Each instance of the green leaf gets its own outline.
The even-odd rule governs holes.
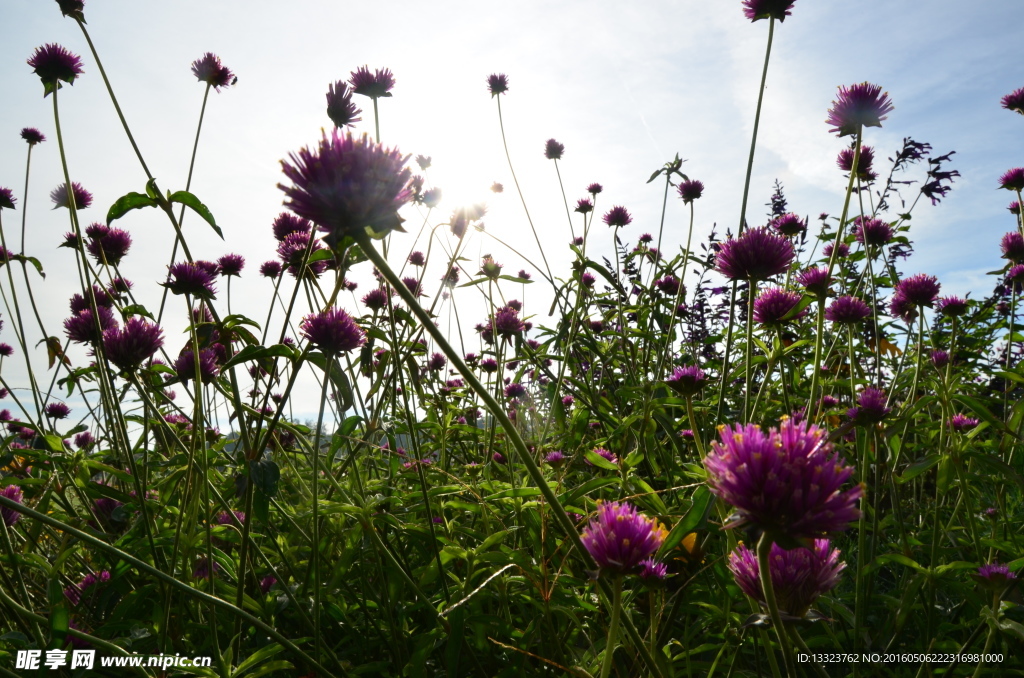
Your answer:
[[[123,307],[122,312],[124,317],[129,317],[139,315],[143,316],[155,321],[155,319],[151,312],[144,306],[140,304],[133,304]]]
[[[592,451],[587,451],[585,454],[586,459],[593,465],[606,470],[618,471],[619,467],[601,456]]]
[[[261,459],[249,461],[250,478],[256,489],[269,498],[276,496],[278,489],[278,483],[280,479],[280,470],[276,463],[269,459]]]
[[[338,396],[337,404],[340,412],[346,411],[352,408],[353,399],[351,386],[342,366],[335,357],[331,362],[329,376]],[[328,356],[315,350],[306,354],[306,359],[318,367],[326,373]]]
[[[530,497],[539,496],[541,492],[540,488],[534,487],[520,487],[502,491],[485,497],[485,501],[505,498]]]
[[[45,279],[46,276],[43,270],[42,265],[39,260],[34,257],[26,256],[21,254],[17,254],[10,258],[12,258],[23,263],[28,262],[32,264],[41,277]]]
[[[221,238],[224,239],[223,232],[216,223],[212,214],[206,206],[194,195],[186,191],[178,191],[168,196],[168,201],[172,203],[177,202],[189,207],[208,223]]]
[[[633,451],[626,456],[623,462],[627,467],[631,468],[637,466],[644,458],[644,453],[637,451]]]
[[[691,507],[680,521],[676,524],[667,537],[660,550],[663,555],[676,547],[689,533],[693,532],[706,522],[706,513],[714,497],[705,485],[699,485],[695,490],[691,499]]]
[[[154,207],[158,206],[158,202],[147,195],[135,192],[130,192],[115,201],[113,205],[109,208],[107,215],[107,225],[109,226],[113,221],[122,217],[132,210],[147,207]]]
[[[900,475],[895,479],[900,483],[905,483],[920,475],[934,466],[941,460],[941,454],[937,453],[932,453],[921,459],[914,462]]]
[[[270,346],[247,346],[243,348],[225,362],[221,368],[222,371],[241,363],[252,360],[258,360],[275,357],[280,357],[293,358],[295,354],[295,350],[293,348],[283,344],[277,344]]]

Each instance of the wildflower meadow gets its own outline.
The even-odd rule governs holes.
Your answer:
[[[877,136],[900,112],[900,93],[875,82],[837,82],[818,128],[798,132],[836,140],[837,156],[827,161],[843,196],[834,204],[791,206],[784,184],[751,181],[773,52],[810,0],[742,0],[732,13],[765,51],[745,164],[727,169],[743,196],[725,215],[701,213],[709,192],[700,165],[666,148],[664,163],[638,179],[661,218],[645,219],[601,183],[601,166],[586,167],[594,183],[580,182],[567,146],[553,137],[524,151],[509,143],[517,74],[481,71],[477,83],[504,155],[487,197],[453,207],[431,178],[432,159],[389,135],[387,111],[403,106],[399,74],[384,65],[349,64],[317,94],[321,129],[300,130],[310,142],[282,151],[277,184],[262,187],[282,207],[267,223],[238,226],[193,185],[193,173],[220,160],[202,153],[205,117],[250,76],[209,51],[174,76],[198,82],[198,125],[159,130],[192,150],[186,179],[180,182],[147,157],[139,121],[117,99],[125,84],[109,76],[83,0],[56,0],[49,20],[74,25],[75,43],[46,42],[3,70],[12,79],[36,81],[50,116],[20,130],[23,154],[0,165],[0,676],[440,677],[1024,676],[1024,536],[1024,329],[1016,325],[1024,282],[1024,167],[987,167],[992,199],[1004,210],[1005,236],[969,239],[990,261],[984,288],[962,295],[944,292],[942,278],[914,262],[923,206],[941,208],[963,180],[954,151],[906,136],[897,148],[881,148]],[[95,88],[133,162],[110,170],[118,195],[102,201],[75,167],[74,101],[87,85]],[[528,152],[550,164],[562,201],[553,217],[538,215],[516,173]],[[515,239],[488,225],[488,198],[514,204]],[[46,202],[29,193],[41,154],[60,169]],[[989,105],[1024,128],[1024,86]],[[59,214],[65,226],[37,250],[33,223],[44,210]],[[234,250],[257,230],[274,241],[257,262]],[[110,658],[173,657],[161,665],[110,663]],[[54,276],[74,281],[71,296],[54,293]],[[558,256],[540,238],[558,228]]]

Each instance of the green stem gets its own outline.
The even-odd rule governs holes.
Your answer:
[[[779,640],[787,675],[792,678],[796,676],[792,653],[787,634],[780,615],[770,575],[770,554],[773,541],[767,532],[763,532],[760,538],[757,547],[760,581],[771,619]]]
[[[621,613],[621,596],[623,580],[622,574],[615,576],[612,584],[613,590],[613,594],[611,602],[611,615],[607,640],[600,678],[608,678],[614,661],[614,651],[616,646]]]

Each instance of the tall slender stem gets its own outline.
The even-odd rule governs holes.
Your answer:
[[[621,596],[623,579],[622,575],[616,575],[612,584],[613,590],[613,594],[611,602],[611,615],[608,636],[606,644],[604,658],[600,675],[600,678],[608,678],[614,661],[614,651],[616,646],[621,612]]]
[[[757,546],[757,551],[759,566],[759,578],[771,619],[779,640],[787,675],[791,677],[796,676],[791,647],[786,630],[781,618],[774,591],[770,573],[770,554],[773,541],[765,531],[761,536]]]

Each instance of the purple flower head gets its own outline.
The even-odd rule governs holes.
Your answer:
[[[940,369],[944,367],[949,363],[950,357],[946,351],[936,349],[930,352],[930,359],[932,363],[936,368]]]
[[[293,232],[284,237],[277,248],[277,252],[282,264],[286,266],[289,273],[294,277],[300,277],[300,269],[307,277],[319,277],[327,268],[328,262],[322,259],[306,263],[305,268],[301,268],[306,254],[306,250],[310,249],[310,259],[313,253],[324,249],[321,241],[309,232]]]
[[[667,295],[674,295],[678,293],[680,286],[680,281],[675,277],[671,275],[667,275],[662,278],[655,280],[653,284],[658,290]]]
[[[354,350],[365,343],[365,334],[355,321],[344,310],[333,307],[322,313],[306,316],[300,325],[303,335],[313,344],[329,355],[336,355]]]
[[[762,19],[776,19],[781,22],[784,22],[785,18],[791,15],[791,10],[796,0],[743,0],[743,8],[744,16],[752,22]]]
[[[874,152],[870,146],[862,145],[858,162],[858,169],[857,176],[863,181],[872,181],[877,178],[877,174],[872,171],[873,158]],[[848,172],[852,171],[854,158],[855,148],[846,148],[841,151],[837,158],[837,165],[843,171]]]
[[[490,92],[493,97],[508,91],[508,77],[504,74],[491,74],[487,79],[488,87]]]
[[[493,258],[489,256],[485,256],[482,262],[480,271],[477,273],[493,280],[497,280],[500,276],[503,265],[495,262]]]
[[[792,237],[800,234],[806,231],[807,226],[806,222],[797,215],[792,213],[786,213],[772,220],[770,226],[783,235]]]
[[[828,259],[832,257],[833,251],[836,251],[836,256],[839,258],[846,258],[849,254],[849,246],[845,243],[839,243],[837,251],[834,244],[830,243],[824,247],[822,253],[824,258]]]
[[[344,81],[339,81],[330,85],[327,95],[327,115],[337,127],[351,126],[355,123],[361,121],[360,115],[362,111],[352,101],[352,92],[349,88],[348,83]]]
[[[616,465],[619,463],[618,457],[613,453],[607,449],[602,447],[597,447],[593,449],[593,453],[603,458],[609,462]],[[584,462],[589,466],[594,465],[588,460],[584,458]]]
[[[1019,167],[1008,170],[1000,178],[1000,188],[1002,188],[1018,192],[1024,191],[1024,167]]]
[[[893,317],[897,317],[908,323],[912,322],[918,317],[918,308],[907,296],[900,294],[895,294],[890,301],[890,312]]]
[[[221,88],[235,84],[237,80],[232,71],[222,64],[219,57],[212,53],[206,52],[203,57],[193,62],[190,69],[200,82],[205,82],[219,92]]]
[[[861,322],[871,316],[871,310],[869,306],[859,298],[847,295],[838,298],[829,305],[825,312],[825,318],[833,323],[842,324],[856,324]]]
[[[505,394],[506,398],[516,401],[523,401],[527,396],[527,389],[521,383],[514,382],[507,385],[505,389]]]
[[[292,181],[292,186],[277,185],[288,197],[286,205],[296,214],[313,222],[331,237],[337,239],[369,227],[376,235],[402,228],[398,210],[412,198],[409,186],[411,170],[405,167],[408,157],[374,142],[365,134],[356,139],[347,130],[343,136],[335,128],[329,137],[325,132],[317,150],[304,149],[290,155],[291,164],[282,160],[283,173]]]
[[[238,254],[226,254],[217,261],[221,275],[226,277],[229,276],[239,276],[245,265],[245,258]]]
[[[217,525],[233,525],[235,520],[240,524],[244,524],[247,515],[242,511],[238,510],[232,510],[230,513],[226,511],[222,511],[217,514],[214,521]]]
[[[93,198],[92,194],[77,182],[73,182],[71,192],[74,205],[76,210],[86,209],[92,204]],[[50,199],[55,205],[54,209],[65,207],[70,207],[68,192],[66,183],[62,183],[50,192]]]
[[[950,418],[949,425],[954,431],[960,432],[964,432],[974,428],[979,424],[979,419],[968,417],[960,413],[957,413]]]
[[[636,508],[626,502],[600,502],[595,516],[582,531],[581,541],[602,572],[607,571],[622,574],[630,572],[640,566],[643,560],[655,554],[661,546],[667,535],[665,528],[657,521],[637,512]]]
[[[81,20],[84,24],[84,0],[57,0],[63,16],[70,17]]]
[[[492,456],[492,461],[497,464],[502,465],[507,464],[507,460],[504,455],[499,452],[494,452]]]
[[[689,204],[701,197],[704,189],[704,185],[701,181],[695,180],[683,180],[678,187],[678,194],[685,204]]]
[[[427,365],[428,369],[432,371],[438,371],[443,370],[447,363],[446,357],[440,353],[434,353],[429,361]]]
[[[63,403],[59,402],[53,402],[48,404],[45,408],[46,415],[52,419],[64,419],[70,415],[71,411],[70,407]]]
[[[209,560],[204,557],[197,562],[192,575],[193,579],[203,579],[212,580],[213,576],[220,572],[221,568],[220,564],[214,560],[211,568]]]
[[[13,355],[14,351],[12,347],[6,343],[0,343],[0,357],[9,357]]]
[[[216,292],[214,285],[216,274],[195,262],[179,262],[169,267],[167,282],[160,284],[176,295],[187,294],[202,299],[214,299]]]
[[[111,310],[103,305],[98,307],[99,329],[91,308],[85,308],[63,322],[67,336],[73,341],[79,343],[96,343],[102,339],[102,332],[112,328],[116,328],[118,324]]]
[[[0,187],[0,209],[15,209],[16,200],[11,189],[3,187]]]
[[[847,411],[847,416],[857,424],[868,426],[878,423],[882,420],[891,412],[891,408],[886,407],[886,396],[884,392],[871,386],[861,392],[858,398],[858,406]]]
[[[777,326],[787,321],[786,316],[794,310],[803,298],[798,292],[788,291],[782,288],[770,288],[763,291],[754,302],[754,320],[762,325]],[[806,314],[805,309],[789,320],[795,320]]]
[[[392,97],[390,90],[395,86],[395,80],[390,70],[386,68],[377,70],[372,74],[368,66],[363,66],[352,72],[349,81],[355,93],[375,99],[382,97]]]
[[[310,231],[312,226],[308,220],[297,217],[287,212],[281,212],[273,223],[272,228],[275,239],[282,242],[289,234],[297,232],[306,233]]]
[[[855,238],[860,243],[871,246],[881,246],[889,243],[895,235],[891,226],[884,221],[877,219],[870,219],[862,220],[859,216],[855,221],[856,225],[854,229]]]
[[[907,301],[917,306],[932,306],[939,292],[940,286],[936,277],[925,274],[917,274],[897,282],[895,289],[896,295],[905,297]]]
[[[480,367],[483,371],[488,373],[492,373],[496,372],[498,368],[498,364],[496,360],[492,358],[487,358],[480,361]]]
[[[604,223],[610,227],[622,227],[632,223],[632,218],[626,208],[621,206],[615,206],[606,213],[603,218]]]
[[[560,451],[552,451],[545,456],[545,462],[553,467],[558,468],[562,466],[568,460],[565,454]]]
[[[124,372],[131,372],[136,370],[163,346],[163,336],[161,328],[156,324],[139,317],[132,317],[126,321],[122,329],[112,328],[103,332],[103,345],[106,358]]]
[[[664,580],[667,576],[668,571],[666,563],[657,562],[652,556],[640,562],[641,570],[638,574],[644,580],[650,583]]]
[[[1001,240],[1000,246],[1002,251],[1002,258],[1008,259],[1016,264],[1024,262],[1024,235],[1017,231],[1013,231],[1005,234]]]
[[[846,564],[839,560],[840,550],[831,548],[829,539],[815,539],[813,549],[804,548],[784,549],[777,544],[772,545],[769,557],[769,575],[778,606],[782,612],[791,617],[802,618],[817,598],[831,590],[837,585]],[[742,544],[729,557],[729,566],[741,591],[766,606],[764,593],[761,586],[759,562],[755,553]]]
[[[764,228],[750,228],[737,238],[731,238],[722,243],[715,257],[716,269],[725,276],[733,280],[764,280],[774,275],[784,273],[789,267],[794,257],[794,249],[788,238],[775,234]]]
[[[595,196],[603,191],[602,185],[598,183],[591,183],[586,189],[588,193]]]
[[[9,500],[19,504],[23,504],[23,493],[20,487],[16,485],[8,485],[0,490],[0,495]],[[21,519],[21,515],[17,510],[6,508],[0,508],[0,516],[7,527],[12,527]]]
[[[552,138],[548,140],[545,145],[545,156],[547,159],[556,160],[561,158],[564,152],[564,145]]]
[[[409,263],[415,266],[421,266],[425,265],[425,258],[424,254],[420,251],[414,251],[409,255],[408,259]]]
[[[1011,213],[1011,214],[1018,215],[1021,213],[1021,206],[1019,201],[1014,201],[1009,204],[1007,208]]]
[[[416,297],[424,296],[421,283],[419,279],[413,276],[402,278],[402,281],[406,288]]]
[[[74,440],[75,447],[80,450],[87,448],[95,444],[96,440],[89,430],[75,435]]]
[[[864,82],[847,87],[840,85],[838,95],[828,112],[826,123],[832,126],[829,131],[838,133],[840,137],[857,133],[862,126],[881,127],[881,123],[894,108],[887,93],[883,93],[880,86]]]
[[[706,376],[703,370],[696,366],[683,366],[675,368],[672,374],[665,382],[668,386],[681,395],[686,396],[691,396],[697,394],[706,382]]]
[[[856,506],[864,490],[859,485],[844,491],[839,488],[854,476],[854,469],[838,456],[823,430],[806,422],[796,424],[785,418],[780,426],[766,433],[754,424],[725,426],[720,429],[721,442],[713,441],[711,451],[704,460],[712,492],[736,508],[738,519],[731,526],[748,523],[777,535],[793,538],[812,538],[846,529],[860,514]]]
[[[523,280],[530,280],[532,276],[529,272],[524,269],[522,269],[517,273],[517,277]]]
[[[1017,579],[1017,575],[1009,570],[1008,566],[994,562],[980,566],[976,574],[972,576],[978,583],[992,590],[1001,592],[1012,582]]]
[[[574,211],[578,213],[585,214],[590,213],[593,209],[593,202],[589,198],[584,198],[578,200]]]
[[[40,78],[44,86],[44,97],[59,88],[62,81],[72,85],[76,78],[83,73],[82,63],[79,57],[58,44],[50,43],[36,49],[32,56],[28,59],[27,63]]]
[[[384,288],[376,288],[365,295],[362,300],[365,306],[372,311],[378,311],[382,309],[387,305],[388,293]]]
[[[201,349],[199,355],[199,380],[203,383],[209,383],[219,375],[218,354],[216,348]],[[175,361],[173,367],[179,379],[184,383],[196,377],[196,365],[193,351],[189,350],[181,353]]]
[[[1017,264],[1009,268],[1006,277],[1006,281],[1007,285],[1013,284],[1015,288],[1019,290],[1024,282],[1024,264]]]
[[[272,279],[276,279],[281,275],[283,268],[280,262],[273,260],[263,262],[260,267],[260,274],[265,277]]]
[[[588,272],[586,272],[581,275],[581,281],[584,286],[588,288],[592,288],[596,281],[596,279],[594,275]]]
[[[87,229],[88,241],[85,247],[99,265],[106,264],[117,266],[130,249],[132,242],[130,234],[122,229],[104,227],[100,223],[93,226],[102,226],[102,229],[96,229],[91,226]]]
[[[805,288],[810,293],[819,298],[821,298],[827,294],[830,281],[828,274],[827,268],[824,267],[808,268],[797,276],[797,282]]]
[[[526,330],[524,324],[519,318],[516,309],[507,306],[498,310],[494,315],[493,329],[499,336],[510,340],[513,336]]]
[[[266,595],[275,584],[277,584],[277,579],[269,574],[260,581],[260,589],[262,594]]]
[[[1023,115],[1024,115],[1024,88],[1020,88],[1011,93],[1004,96],[1001,100],[1001,104],[1004,109],[1015,111]]]
[[[22,129],[20,134],[23,139],[31,146],[44,142],[46,138],[40,131],[34,128],[26,128],[28,127]]]
[[[936,302],[936,310],[940,313],[948,317],[957,317],[966,313],[968,306],[968,301],[963,298],[955,296],[939,298]]]

